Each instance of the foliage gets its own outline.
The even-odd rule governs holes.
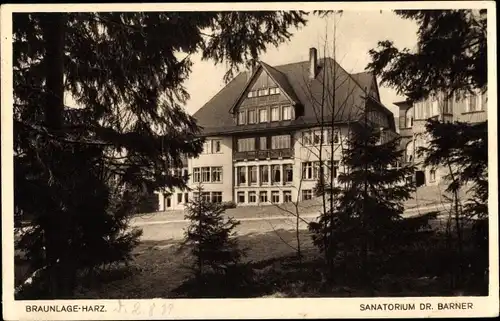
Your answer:
[[[474,124],[459,122],[451,123],[443,123],[433,120],[428,120],[426,124],[426,129],[430,134],[431,138],[426,147],[420,147],[418,152],[425,157],[423,166],[451,166],[453,173],[448,173],[445,177],[450,183],[447,189],[450,192],[471,183],[470,189],[472,193],[464,207],[464,211],[469,216],[484,219],[488,217],[488,149],[487,136],[483,135],[487,132],[487,122],[483,122]]]
[[[321,215],[318,222],[310,223],[310,229],[313,234],[313,242],[322,252],[326,252],[327,256],[331,261],[339,254],[338,249],[343,247],[346,252],[360,253],[361,258],[366,257],[369,249],[379,249],[390,243],[399,235],[398,230],[400,219],[404,209],[403,202],[409,198],[413,187],[405,182],[405,178],[415,170],[412,166],[396,167],[390,167],[401,158],[403,151],[399,149],[399,138],[394,139],[379,143],[380,131],[369,126],[358,125],[352,127],[352,133],[349,138],[348,147],[343,151],[342,162],[349,169],[349,173],[340,173],[339,178],[339,187],[322,189],[330,196],[334,198],[333,207]]]
[[[225,204],[211,202],[202,197],[203,188],[201,185],[196,188],[197,197],[189,202],[187,206],[187,213],[185,217],[190,222],[185,232],[185,244],[191,247],[192,254],[195,259],[193,270],[198,278],[206,272],[220,274],[226,274],[229,268],[238,264],[243,254],[243,250],[239,249],[235,238],[236,234],[234,230],[240,223],[232,218],[225,218],[224,215],[226,208]]]
[[[486,29],[487,23],[486,10],[461,10],[399,10],[395,13],[403,18],[414,20],[418,26],[418,39],[417,46],[414,51],[407,48],[400,50],[395,47],[392,41],[387,40],[378,42],[378,48],[369,51],[372,61],[366,68],[380,76],[382,84],[395,88],[399,94],[403,94],[413,100],[419,100],[440,92],[451,94],[462,95],[476,89],[484,90],[487,84],[487,34]]]
[[[46,292],[55,297],[70,297],[75,284],[76,271],[88,265],[95,265],[112,260],[129,260],[131,248],[137,243],[139,232],[128,230],[128,217],[136,211],[139,201],[133,192],[142,191],[147,194],[163,188],[185,187],[185,178],[171,176],[170,169],[180,167],[183,157],[195,157],[201,152],[203,140],[198,138],[199,130],[194,119],[181,108],[189,96],[182,83],[189,77],[191,65],[190,55],[201,51],[203,58],[228,63],[231,72],[250,59],[255,59],[270,45],[276,45],[290,38],[289,28],[303,26],[306,13],[297,12],[73,12],[69,13],[17,13],[13,15],[14,147],[16,222],[30,217],[31,228],[21,236],[18,246],[25,251],[33,271],[47,266],[50,282]],[[70,94],[78,108],[65,106],[64,96]],[[116,183],[119,192],[114,191]]]

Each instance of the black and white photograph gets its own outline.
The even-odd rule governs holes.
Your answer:
[[[248,318],[499,316],[498,263],[496,36],[495,2],[422,2],[269,3],[2,5],[2,239],[4,320],[55,319]]]

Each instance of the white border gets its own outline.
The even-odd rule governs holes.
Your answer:
[[[148,4],[144,3],[128,4],[38,4],[2,5],[0,33],[1,37],[1,108],[2,212],[2,229],[3,265],[2,269],[3,291],[3,315],[5,320],[35,320],[39,319],[66,320],[150,319],[265,318],[364,318],[449,317],[458,317],[499,316],[498,245],[498,209],[497,152],[497,91],[496,38],[496,12],[495,3],[491,1],[457,1],[453,2],[423,1],[421,2],[348,2],[242,3],[198,3]],[[490,260],[490,295],[486,297],[459,297],[375,298],[265,299],[191,299],[95,300],[14,301],[13,231],[13,195],[11,187],[13,183],[13,165],[12,108],[13,95],[12,64],[12,12],[91,11],[188,11],[203,10],[207,11],[246,10],[330,10],[337,9],[363,11],[372,10],[409,9],[433,9],[488,8],[488,63],[489,67],[488,84],[489,157]],[[103,305],[106,312],[86,312],[28,313],[25,308],[31,304],[41,305],[47,304],[87,306]],[[412,311],[360,311],[360,304],[414,303],[416,309]],[[437,310],[438,303],[447,302],[471,302],[474,308],[470,310]],[[434,310],[419,311],[420,304],[430,303]]]

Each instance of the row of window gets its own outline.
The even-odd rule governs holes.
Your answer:
[[[457,102],[455,98],[441,99],[427,99],[427,100],[415,103],[413,108],[408,109],[406,113],[406,127],[412,127],[413,121],[413,117],[418,120],[431,118],[440,114],[453,114],[453,110],[455,106],[462,105],[462,112],[464,113],[484,110],[483,98],[483,94],[474,94],[466,97],[462,100]]]
[[[288,184],[293,182],[293,164],[286,164],[282,165],[271,165],[249,166],[242,166],[236,167],[236,185],[257,185],[259,182],[261,185],[278,184],[284,183]]]
[[[211,154],[222,153],[222,141],[218,139],[206,139],[203,145],[203,149],[202,154]]]
[[[268,191],[261,191],[257,194],[257,191],[248,191],[248,203],[257,203],[257,195],[258,195],[258,202],[261,203],[269,203],[267,202],[276,203],[280,203],[281,201],[280,195],[280,191],[271,191],[270,196]],[[237,203],[247,203],[246,195],[246,191],[238,191],[237,194]],[[292,193],[289,189],[283,192],[283,202],[292,202]]]
[[[336,144],[340,144],[340,134],[336,129],[333,133],[331,129],[320,131],[322,130],[316,130],[304,131],[302,134],[302,145],[305,146],[321,145],[321,138],[323,135],[323,144],[327,145],[332,143]]]
[[[320,164],[319,160],[314,162],[302,162],[302,179],[307,180],[318,180],[320,176]],[[327,161],[323,163],[323,171],[325,178],[329,179],[331,177],[336,178],[338,177],[339,161],[333,161],[333,167],[331,161]]]
[[[189,201],[189,194],[187,193],[178,193],[176,194],[177,204],[188,203]],[[165,197],[165,207],[168,208],[172,207],[172,195],[171,197],[170,195]]]
[[[223,172],[222,167],[218,166],[219,167],[194,167],[193,170],[193,182],[196,183],[220,183],[222,182],[222,178]]]
[[[250,98],[264,96],[280,94],[280,90],[278,87],[275,87],[271,88],[267,88],[250,91],[248,92],[247,97]]]
[[[292,116],[293,110],[290,105],[286,105],[282,106],[272,106],[269,108],[266,107],[255,109],[242,110],[238,112],[238,117],[237,121],[238,125],[253,124],[260,123],[264,123],[277,121],[284,120],[290,120],[294,117]],[[270,118],[268,114],[268,113],[270,113]]]
[[[277,149],[286,149],[291,148],[291,135],[278,135],[276,136],[271,136],[270,145],[269,144],[268,137],[262,137],[254,138],[256,137],[246,138],[241,138],[237,140],[237,150],[240,152],[260,150]],[[255,145],[258,144],[258,146]]]

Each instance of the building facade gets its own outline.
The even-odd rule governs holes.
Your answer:
[[[453,97],[447,97],[443,94],[417,102],[413,102],[408,100],[394,103],[399,107],[399,133],[402,137],[401,146],[405,151],[405,162],[413,163],[417,168],[415,178],[417,186],[428,185],[437,185],[448,172],[446,168],[431,168],[425,167],[421,164],[423,160],[417,153],[418,149],[427,145],[429,138],[425,128],[426,121],[431,118],[444,122],[453,122],[457,121],[471,123],[483,122],[487,120],[487,93],[477,92],[461,98]]]
[[[366,120],[384,130],[385,138],[396,134],[395,122],[392,112],[381,103],[376,78],[370,73],[349,74],[331,58],[318,59],[316,49],[312,47],[309,51],[309,60],[285,65],[272,66],[260,61],[252,70],[240,73],[195,114],[205,140],[203,152],[199,157],[187,160],[185,168],[176,170],[189,173],[188,186],[192,189],[201,184],[204,189],[203,195],[196,195],[191,191],[173,190],[159,193],[159,210],[182,209],[191,197],[202,197],[215,202],[234,202],[237,206],[256,205],[301,201],[313,198],[313,190],[321,173],[335,179],[342,170],[340,162],[342,147],[347,141],[350,127]]]

